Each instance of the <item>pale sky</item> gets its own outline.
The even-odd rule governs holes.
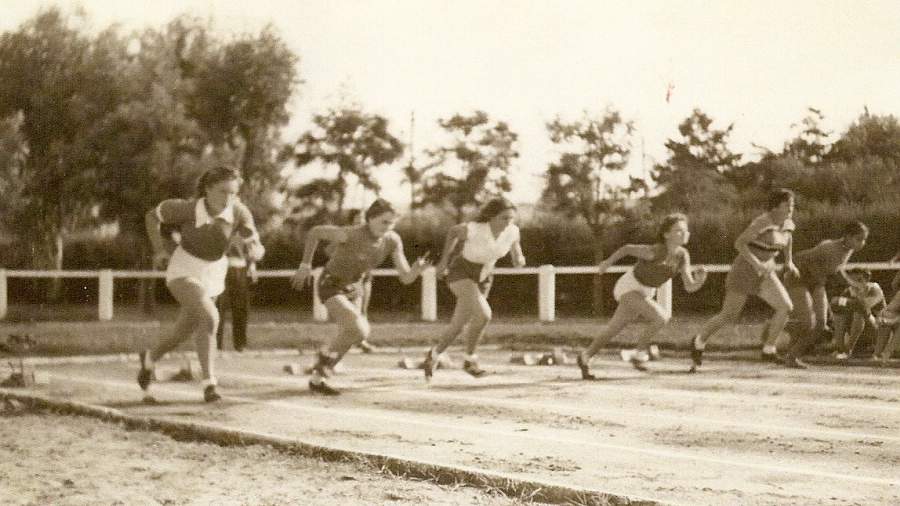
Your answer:
[[[716,128],[734,123],[731,149],[752,157],[751,141],[778,151],[811,105],[825,112],[825,126],[839,136],[867,105],[871,113],[900,115],[900,1],[598,1],[396,0],[392,1],[212,0],[161,1],[129,0],[36,1],[0,0],[0,30],[12,30],[43,6],[59,5],[68,11],[81,4],[97,29],[119,22],[125,29],[159,27],[180,13],[212,19],[214,28],[223,38],[234,32],[255,32],[270,22],[299,57],[302,84],[292,106],[294,118],[284,137],[291,140],[308,126],[311,115],[337,103],[342,89],[369,111],[389,117],[395,134],[408,142],[410,113],[415,112],[414,146],[422,148],[440,141],[436,119],[481,109],[521,134],[512,198],[520,202],[534,201],[542,188],[541,174],[554,155],[543,124],[557,116],[576,120],[583,111],[599,114],[611,105],[637,126],[630,170],[640,175],[643,143],[648,165],[665,159],[664,140],[676,135],[677,124],[697,106],[715,119]],[[384,195],[402,205],[408,202],[408,190],[395,178],[383,178]],[[670,103],[665,100],[667,85],[674,85]]]

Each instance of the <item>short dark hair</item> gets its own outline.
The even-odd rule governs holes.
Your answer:
[[[793,191],[789,189],[784,188],[780,188],[771,192],[768,198],[767,206],[767,210],[771,210],[777,207],[783,203],[789,200],[795,199],[795,195]]]
[[[235,168],[223,165],[219,165],[211,168],[205,171],[198,180],[196,188],[196,197],[201,198],[206,197],[206,192],[209,187],[223,181],[237,180],[241,180],[240,172]]]
[[[659,227],[657,238],[659,242],[665,242],[665,235],[676,223],[683,222],[688,223],[688,217],[683,213],[671,213],[664,217]]]
[[[869,229],[865,224],[860,221],[853,221],[845,224],[842,230],[842,237],[849,237],[864,234],[868,235]]]
[[[862,275],[868,281],[871,277],[871,271],[867,269],[863,268],[852,268],[847,271],[847,275],[849,276]]]
[[[495,197],[488,201],[480,210],[478,215],[475,220],[477,222],[484,223],[489,221],[504,211],[510,209],[516,209],[516,206],[509,200],[503,197]]]
[[[365,221],[367,222],[383,214],[390,212],[395,213],[393,206],[389,202],[382,198],[378,198],[369,206],[365,213]]]

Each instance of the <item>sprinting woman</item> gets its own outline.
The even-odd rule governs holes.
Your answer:
[[[159,268],[166,264],[166,285],[180,306],[174,330],[168,337],[161,339],[155,348],[141,353],[141,368],[137,377],[138,384],[146,393],[152,380],[155,363],[193,335],[202,372],[204,401],[213,402],[221,398],[216,389],[217,382],[214,368],[215,336],[220,317],[214,299],[223,292],[228,265],[225,253],[233,234],[241,236],[247,247],[249,261],[259,261],[265,253],[250,212],[237,196],[242,181],[238,171],[229,167],[219,166],[206,171],[198,181],[196,198],[188,200],[178,199],[165,200],[145,215],[147,232],[154,252],[154,266]],[[164,240],[161,231],[161,223],[177,230],[181,238],[179,244]]]
[[[795,227],[792,217],[794,208],[794,193],[787,189],[777,189],[769,196],[766,212],[754,219],[735,241],[735,247],[738,253],[726,278],[726,294],[720,312],[706,322],[692,341],[692,371],[702,366],[702,355],[708,340],[725,326],[736,321],[750,295],[757,295],[775,310],[774,314],[764,326],[762,334],[762,356],[765,361],[778,362],[775,341],[784,328],[793,307],[789,296],[776,271],[775,258],[780,252],[783,256],[785,272],[797,276],[797,269],[793,262],[792,249],[792,234]]]
[[[843,271],[851,255],[865,245],[870,230],[863,222],[856,221],[847,224],[844,228],[841,238],[824,240],[814,247],[797,253],[795,262],[799,275],[786,274],[785,286],[791,298],[793,309],[792,314],[796,321],[796,328],[791,328],[792,341],[783,359],[784,365],[793,368],[807,368],[801,357],[819,339],[825,331],[828,308],[828,299],[825,285],[828,277],[839,272],[849,286],[857,286],[857,282]]]
[[[626,244],[598,264],[598,273],[602,274],[619,260],[628,256],[638,258],[637,263],[616,281],[613,292],[618,305],[607,326],[595,337],[590,346],[578,355],[577,364],[584,380],[596,380],[589,368],[590,359],[613,337],[623,330],[627,325],[639,318],[648,319],[648,326],[639,339],[636,352],[629,361],[638,370],[646,370],[646,363],[650,358],[645,351],[653,338],[670,321],[666,311],[654,299],[658,288],[680,273],[686,291],[692,293],[699,289],[706,282],[707,274],[703,268],[692,271],[689,252],[683,247],[689,240],[688,218],[683,214],[675,213],[664,217],[655,244]]]
[[[475,352],[486,327],[493,315],[487,297],[493,279],[492,274],[496,261],[511,253],[513,267],[523,267],[526,261],[521,249],[519,228],[513,223],[516,216],[516,208],[509,200],[499,197],[491,200],[484,205],[474,221],[456,225],[449,230],[441,257],[436,267],[438,275],[445,276],[449,288],[456,298],[456,303],[450,324],[433,347],[427,352],[422,366],[427,382],[432,378],[438,358],[457,337],[463,334],[465,341],[464,371],[476,378],[484,376],[487,372],[479,366]]]
[[[411,268],[404,255],[403,244],[399,235],[393,230],[398,217],[392,206],[384,199],[378,199],[365,211],[365,224],[344,227],[329,225],[321,225],[312,228],[306,236],[302,262],[291,280],[292,288],[301,290],[311,278],[311,263],[320,240],[337,244],[318,281],[319,296],[338,325],[338,333],[331,341],[327,349],[318,353],[309,384],[313,392],[328,395],[338,395],[339,391],[327,384],[324,379],[332,375],[334,367],[351,347],[365,340],[370,332],[370,325],[356,301],[361,295],[361,280],[390,256],[403,284],[412,283],[429,264],[425,257],[418,258]]]

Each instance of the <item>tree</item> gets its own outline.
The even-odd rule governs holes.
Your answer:
[[[691,115],[680,123],[678,127],[681,139],[668,139],[665,145],[669,152],[669,157],[665,164],[656,165],[654,179],[659,184],[661,191],[653,200],[654,207],[663,210],[680,210],[688,212],[698,208],[707,208],[712,203],[728,204],[733,198],[734,191],[726,177],[735,167],[742,156],[731,153],[726,143],[734,125],[722,130],[712,128],[713,120],[699,109],[695,109]]]
[[[3,197],[0,201],[0,238],[4,237],[10,231],[16,229],[14,218],[20,215],[20,207],[22,203],[22,193],[24,189],[23,178],[27,156],[27,146],[20,130],[23,119],[21,114],[8,117],[0,121],[0,193]]]
[[[272,26],[266,26],[258,35],[245,35],[219,47],[216,43],[212,49],[202,54],[189,76],[195,78],[194,86],[187,100],[189,112],[207,134],[214,145],[226,144],[232,149],[241,151],[239,167],[245,180],[271,182],[277,179],[280,167],[275,163],[273,140],[278,138],[278,132],[289,120],[288,103],[298,82],[297,71],[298,58],[287,46]]]
[[[891,115],[883,116],[870,114],[867,109],[834,144],[834,149],[827,156],[828,161],[837,161],[850,162],[868,157],[877,157],[900,164],[900,124],[895,116]]]
[[[0,41],[0,118],[21,115],[19,131],[27,146],[20,180],[22,204],[13,220],[20,235],[36,253],[33,257],[35,267],[58,269],[62,267],[64,238],[68,233],[93,219],[96,159],[89,143],[91,129],[116,107],[121,95],[112,77],[116,75],[115,58],[107,45],[98,43],[70,26],[68,20],[56,9],[48,9],[22,24],[16,31],[3,33]]]
[[[558,118],[546,125],[551,139],[555,145],[565,147],[557,161],[550,164],[547,175],[547,182],[542,198],[555,209],[571,217],[579,217],[585,220],[591,229],[594,240],[594,256],[599,263],[605,256],[606,229],[621,218],[628,191],[617,187],[608,180],[612,173],[621,171],[626,167],[631,150],[630,137],[633,132],[632,122],[624,122],[617,111],[607,110],[602,118],[594,118],[586,114],[579,121],[565,122]],[[594,286],[594,307],[596,312],[602,312],[603,290],[601,276],[596,276]]]
[[[468,116],[457,114],[446,120],[439,120],[439,125],[453,137],[448,144],[426,151],[431,161],[421,169],[421,200],[415,204],[421,207],[429,204],[452,211],[457,221],[463,221],[465,210],[481,205],[491,197],[511,190],[508,173],[512,163],[519,155],[515,148],[518,136],[502,121],[492,122],[486,112],[478,111]],[[457,175],[450,174],[451,169],[457,169]]]
[[[810,107],[807,115],[802,119],[800,124],[791,125],[793,129],[798,130],[795,137],[785,145],[782,154],[796,157],[808,165],[814,165],[823,162],[832,147],[828,143],[828,136],[832,133],[822,130],[821,123],[825,118],[820,110]]]
[[[325,175],[314,175],[312,179],[293,190],[293,197],[298,201],[294,212],[301,217],[319,220],[329,216],[333,217],[342,216],[346,196],[351,184],[359,184],[365,189],[378,193],[381,187],[373,175],[375,168],[391,164],[403,154],[403,146],[400,140],[390,133],[388,120],[380,115],[368,114],[355,107],[344,107],[316,115],[313,120],[317,128],[306,132],[283,154],[285,158],[293,160],[296,165],[296,175],[301,176],[323,171]]]

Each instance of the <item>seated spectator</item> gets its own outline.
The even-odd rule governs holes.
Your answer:
[[[884,309],[879,313],[878,320],[881,327],[876,341],[873,359],[885,362],[890,359],[895,347],[898,331],[900,328],[900,291],[898,291]]]
[[[848,278],[853,282],[840,296],[831,298],[831,309],[833,316],[833,342],[836,353],[835,357],[839,359],[846,359],[852,354],[859,338],[867,326],[874,329],[878,328],[879,324],[874,314],[884,307],[885,301],[883,292],[879,284],[871,281],[871,272],[865,269],[854,269],[847,271]]]

